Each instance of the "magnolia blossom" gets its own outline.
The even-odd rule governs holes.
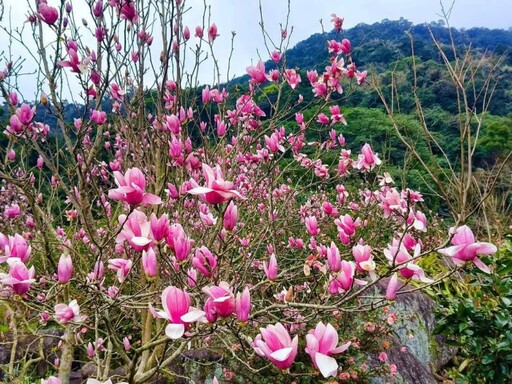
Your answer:
[[[145,193],[146,180],[144,174],[137,168],[129,168],[124,175],[117,171],[114,171],[115,181],[119,188],[110,190],[108,194],[109,198],[119,201],[122,201],[130,205],[137,205],[142,204],[143,206],[152,205],[157,205],[161,203],[161,199],[157,196],[150,193]]]
[[[57,273],[59,282],[61,284],[66,284],[70,279],[72,275],[73,271],[73,265],[71,256],[68,254],[62,254],[59,260]]]
[[[371,170],[376,166],[380,165],[382,161],[380,159],[377,154],[374,154],[370,145],[366,143],[362,148],[355,167],[363,172]]]
[[[190,307],[190,297],[188,293],[180,289],[173,286],[170,286],[163,290],[161,297],[162,301],[163,311],[156,312],[151,306],[150,309],[153,315],[153,316],[166,319],[169,323],[166,327],[165,332],[170,339],[178,339],[183,336],[190,323],[200,321],[204,316],[206,312]]]
[[[218,204],[229,200],[235,197],[242,199],[244,198],[234,188],[234,183],[224,180],[222,172],[219,165],[214,169],[203,162],[202,168],[206,183],[205,187],[198,186],[196,180],[191,180],[191,182],[195,187],[189,190],[188,193],[194,195],[198,195],[201,199],[210,204]]]
[[[23,263],[27,262],[30,257],[31,253],[31,247],[21,235],[17,234],[13,236],[6,236],[0,233],[0,250],[3,250],[4,256],[0,256],[0,263],[4,262],[10,258],[19,258]]]
[[[203,290],[209,297],[205,305],[205,312],[209,312],[213,311],[214,313],[212,317],[216,315],[223,317],[228,317],[235,311],[236,305],[236,301],[228,282],[221,281],[218,286],[203,287]]]
[[[247,285],[242,293],[237,293],[236,300],[236,311],[237,319],[242,322],[247,322],[248,320],[251,309],[251,300],[249,288],[248,289]]]
[[[124,281],[130,272],[133,263],[132,260],[130,260],[119,258],[115,258],[117,259],[110,259],[108,262],[108,268],[113,270],[117,272],[117,276],[120,283],[124,282]]]
[[[260,334],[257,335],[253,342],[253,348],[259,356],[268,358],[278,369],[283,370],[290,368],[296,357],[298,350],[298,336],[295,336],[292,340],[287,330],[280,322],[274,325],[269,325],[265,328],[260,328]]]
[[[265,71],[265,67],[264,63],[260,60],[256,66],[248,66],[246,69],[247,73],[251,76],[251,82],[258,84],[264,83],[267,79],[266,78]]]
[[[55,311],[55,318],[59,323],[64,324],[71,322],[80,322],[85,319],[86,316],[80,315],[80,308],[78,304],[77,305],[77,300],[72,300],[69,305],[62,303],[55,305],[54,309]]]
[[[277,278],[278,272],[278,266],[276,257],[274,253],[272,253],[268,264],[268,266],[266,261],[264,261],[263,266],[264,272],[268,279],[270,280],[274,280]]]
[[[335,359],[331,355],[341,353],[348,349],[352,342],[348,342],[338,347],[338,334],[334,327],[330,324],[325,325],[321,322],[319,322],[315,329],[310,330],[308,335],[306,337],[307,346],[305,350],[311,357],[312,360],[315,367],[319,369],[325,379],[330,376],[336,376],[338,365]]]
[[[464,225],[454,230],[453,228],[450,230],[456,232],[451,241],[452,246],[447,248],[440,249],[439,252],[444,255],[452,257],[453,262],[457,265],[461,265],[467,262],[472,262],[481,270],[486,273],[490,273],[489,267],[476,256],[480,254],[486,255],[490,255],[497,252],[497,247],[492,244],[484,242],[476,242],[472,231],[468,226]]]
[[[18,258],[8,258],[7,262],[10,268],[8,274],[0,273],[0,283],[1,283],[11,288],[13,292],[20,295],[24,295],[29,290],[32,283],[35,282],[34,275],[35,277],[35,270],[33,265],[29,270],[23,262],[23,261]]]
[[[426,277],[422,268],[416,264],[418,260],[417,258],[421,252],[421,244],[417,243],[414,247],[414,252],[413,256],[410,255],[403,241],[394,238],[392,244],[388,244],[388,248],[384,249],[384,256],[388,259],[391,266],[399,265],[399,272],[403,277],[408,279],[413,278],[421,281],[425,283],[430,283],[434,281]]]
[[[42,21],[49,25],[53,25],[58,20],[59,14],[57,9],[53,7],[49,6],[44,2],[40,2],[38,8],[39,16]]]

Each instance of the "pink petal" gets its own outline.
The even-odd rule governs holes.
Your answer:
[[[143,196],[142,204],[143,206],[150,205],[157,205],[162,203],[162,202],[161,198],[153,194],[149,193],[145,193]]]
[[[475,258],[473,261],[476,266],[482,271],[485,273],[490,274],[491,272],[488,266],[482,262],[479,258]]]

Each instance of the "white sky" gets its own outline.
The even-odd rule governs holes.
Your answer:
[[[359,0],[355,1],[343,0],[291,0],[290,25],[294,26],[290,47],[314,33],[321,32],[319,20],[322,19],[326,31],[332,28],[330,21],[332,12],[345,18],[344,28],[348,28],[359,23],[373,23],[385,19],[396,20],[402,17],[416,24],[441,19],[441,8],[439,0]],[[184,18],[193,33],[195,26],[201,23],[203,1],[211,6],[211,21],[217,24],[220,36],[214,43],[221,67],[225,67],[231,43],[231,31],[236,31],[234,60],[231,65],[231,74],[243,75],[247,66],[258,61],[258,51],[264,60],[268,59],[263,44],[263,40],[259,24],[259,0],[186,0],[193,10]],[[482,27],[507,29],[512,27],[512,0],[457,0],[450,21],[451,25],[459,28]],[[287,0],[261,0],[266,28],[270,35],[277,40],[280,32],[279,23],[285,23],[287,8]],[[5,12],[3,25],[10,8],[12,13],[12,20],[19,26],[26,18],[28,7],[22,0],[4,0]],[[73,0],[73,6],[75,11],[85,6],[87,0]],[[0,30],[0,52],[6,49],[6,40]],[[60,0],[48,0],[48,4],[56,6]],[[159,52],[158,42],[155,37],[154,49]],[[451,1],[445,1],[446,9],[451,5]],[[0,62],[0,69],[4,66]]]

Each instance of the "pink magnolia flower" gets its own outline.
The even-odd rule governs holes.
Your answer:
[[[346,55],[350,54],[351,50],[351,44],[349,40],[347,39],[343,39],[340,47],[342,52]]]
[[[257,335],[253,342],[253,347],[256,353],[261,357],[265,357],[273,363],[278,369],[283,370],[290,368],[296,357],[298,350],[298,335],[292,340],[287,330],[280,322],[274,325],[269,325],[265,328],[260,328],[260,334]]]
[[[215,314],[221,317],[228,317],[235,311],[236,305],[236,301],[228,282],[221,281],[218,286],[205,287],[201,290],[209,296],[206,303]]]
[[[270,56],[273,62],[277,64],[280,60],[281,61],[282,56],[281,53],[276,51],[272,51]]]
[[[224,180],[222,172],[218,164],[215,169],[213,169],[203,162],[202,168],[206,183],[205,187],[198,186],[196,180],[191,180],[192,185],[196,186],[188,191],[189,194],[198,195],[201,199],[210,204],[218,204],[229,200],[235,197],[242,199],[244,198],[239,192],[234,189],[234,183]]]
[[[430,283],[434,281],[426,277],[423,270],[417,263],[418,259],[410,260],[420,255],[421,251],[421,244],[417,243],[414,248],[414,256],[410,255],[403,241],[394,238],[392,242],[384,251],[384,256],[388,259],[391,266],[394,266],[400,263],[399,271],[402,276],[407,279],[413,278],[421,281],[425,283]]]
[[[117,171],[114,171],[115,181],[119,188],[110,190],[109,189],[108,197],[114,200],[126,202],[130,205],[137,205],[142,204],[143,206],[152,205],[157,205],[161,203],[161,200],[158,196],[145,192],[146,180],[144,174],[137,168],[129,168],[124,175]]]
[[[242,293],[238,292],[236,298],[236,306],[235,310],[236,310],[237,319],[242,322],[247,322],[248,320],[251,309],[251,300],[249,288],[248,289],[247,285]]]
[[[356,267],[354,262],[348,262],[342,259],[341,264],[341,270],[336,277],[330,276],[330,282],[328,288],[329,293],[334,294],[343,293],[347,292],[351,290],[353,284],[362,285],[368,284],[365,281],[354,278]]]
[[[339,32],[342,30],[343,23],[345,18],[339,17],[335,14],[330,15],[332,16],[331,22],[332,22],[336,31]]]
[[[49,6],[44,2],[40,2],[38,7],[38,11],[40,19],[49,25],[54,25],[57,20],[59,16],[58,10],[56,8]]]
[[[305,218],[305,222],[306,228],[308,232],[311,236],[315,236],[319,234],[318,225],[318,224],[317,220],[315,216],[309,216]]]
[[[251,82],[257,84],[261,84],[265,82],[267,80],[265,72],[265,67],[264,63],[260,60],[256,66],[248,66],[246,69],[247,73],[249,74],[251,78]]]
[[[166,319],[170,323],[166,326],[165,333],[171,339],[178,339],[182,337],[189,326],[189,324],[200,320],[204,317],[205,313],[190,306],[190,297],[188,293],[180,289],[173,286],[165,288],[161,295],[163,310],[156,312],[151,306],[150,309],[154,316]]]
[[[268,279],[270,280],[274,280],[277,278],[278,272],[278,266],[275,254],[273,252],[267,267],[267,261],[263,261],[263,266],[264,272]]]
[[[369,144],[365,144],[361,149],[361,153],[358,157],[356,164],[356,168],[363,172],[371,170],[376,166],[380,165],[382,161],[380,159],[377,154],[374,154]]]
[[[453,262],[457,265],[461,265],[467,262],[472,262],[481,270],[486,273],[490,273],[490,268],[477,257],[478,254],[489,255],[493,254],[497,252],[497,247],[492,244],[484,242],[476,242],[472,231],[466,224],[456,229],[453,237],[451,241],[452,246],[447,248],[440,249],[439,252],[444,255],[452,257]],[[454,231],[453,227],[450,231]]]
[[[398,289],[398,279],[396,271],[391,277],[389,280],[385,296],[386,299],[392,301],[396,299],[396,297]]]
[[[217,258],[206,246],[202,246],[195,251],[195,255],[192,259],[192,265],[204,275],[209,278],[215,273],[217,265]]]
[[[166,237],[166,241],[173,250],[178,261],[181,262],[187,259],[192,249],[193,241],[188,237],[183,228],[180,224],[174,224],[170,226],[168,236]]]
[[[123,0],[122,5],[120,10],[121,18],[122,19],[126,20],[135,24],[138,22],[139,17],[137,12],[135,8],[135,1],[131,0]]]
[[[335,244],[334,242],[331,242],[330,248],[329,246],[326,251],[327,255],[327,259],[329,267],[333,272],[338,272],[342,269],[340,252],[338,248]]]
[[[12,205],[6,208],[4,213],[5,217],[9,219],[13,219],[20,215],[21,212],[20,208],[18,204],[12,204]]]
[[[121,244],[126,240],[135,251],[140,252],[149,248],[153,242],[151,230],[151,224],[144,213],[137,209],[135,209],[128,217],[124,214],[119,215],[118,222],[123,225],[122,229],[116,239],[116,244]]]
[[[292,89],[296,89],[300,83],[301,82],[301,78],[299,74],[293,69],[286,69],[284,75],[285,78],[288,83]]]
[[[231,231],[235,228],[238,218],[238,213],[237,206],[233,203],[235,202],[231,201],[226,209],[225,214],[224,212],[223,226],[226,230],[230,230]]]
[[[8,273],[10,274],[0,273],[0,283],[1,283],[11,288],[13,292],[20,295],[24,295],[29,290],[32,283],[35,282],[34,275],[35,277],[35,270],[33,265],[29,270],[26,266],[19,258],[8,258],[7,262],[10,268]]]
[[[124,281],[128,275],[130,273],[133,262],[130,260],[120,258],[116,258],[114,259],[110,259],[108,262],[108,268],[113,270],[113,271],[117,272],[117,276],[120,283],[124,282]]]
[[[144,272],[147,278],[152,278],[156,276],[157,274],[157,268],[158,264],[156,255],[153,249],[154,248],[149,248],[148,251],[143,251],[141,261]]]
[[[107,116],[105,111],[93,110],[92,109],[91,116],[91,122],[92,120],[95,124],[100,125],[104,124],[107,120]]]
[[[77,305],[77,300],[72,300],[69,305],[62,303],[55,305],[54,309],[55,311],[55,317],[58,322],[62,324],[66,324],[70,322],[80,322],[85,319],[86,316],[80,315],[80,308],[78,304]]]
[[[83,73],[87,70],[87,66],[90,60],[88,57],[81,61],[78,56],[76,49],[68,48],[67,51],[70,60],[61,60],[57,62],[57,65],[64,68],[68,67],[71,68],[71,72],[78,73]]]
[[[6,256],[0,256],[0,263],[4,262],[10,258],[16,258],[20,259],[23,263],[27,262],[31,254],[31,246],[28,245],[26,241],[21,235],[17,234],[10,236],[6,237],[0,233],[0,249],[3,248],[4,254]]]
[[[169,229],[169,219],[167,214],[162,214],[159,219],[153,212],[150,218],[151,233],[155,241],[159,241],[163,239],[167,236]]]
[[[28,125],[31,123],[35,116],[36,108],[34,107],[31,108],[30,105],[24,103],[18,109],[17,108],[15,113],[20,122],[24,125]]]
[[[208,29],[208,39],[210,43],[211,43],[219,36],[217,27],[215,23],[213,23]],[[196,31],[197,33],[197,29],[196,27]]]
[[[66,284],[71,278],[73,271],[72,257],[68,254],[62,254],[59,260],[57,273],[58,277],[58,280],[60,284]]]
[[[360,271],[364,271],[371,272],[375,270],[376,266],[371,253],[372,250],[370,246],[366,245],[358,244],[352,248],[352,253],[356,262],[357,269]]]
[[[307,346],[305,350],[310,356],[315,367],[320,370],[325,379],[330,376],[336,376],[338,365],[335,359],[331,355],[341,353],[348,349],[352,342],[348,342],[338,347],[338,334],[334,327],[330,324],[325,325],[321,322],[319,322],[315,329],[310,330],[306,338]]]

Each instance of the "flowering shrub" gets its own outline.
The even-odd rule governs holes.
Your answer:
[[[183,22],[186,1],[169,2],[169,12],[160,12],[156,4],[126,0],[89,3],[90,18],[79,22],[71,3],[51,4],[41,0],[29,13],[27,27],[33,33],[41,62],[40,76],[45,79],[40,102],[57,121],[55,128],[35,120],[35,106],[19,102],[15,86],[21,63],[6,61],[0,88],[12,114],[4,132],[9,143],[1,152],[0,178],[13,201],[6,202],[0,237],[1,294],[12,332],[18,334],[56,328],[61,330],[59,359],[51,362],[59,375],[42,382],[69,382],[74,359],[92,359],[97,370],[90,382],[107,380],[115,368],[128,383],[144,383],[169,366],[186,349],[210,348],[219,351],[256,375],[261,365],[291,374],[347,378],[341,363],[344,355],[360,348],[360,329],[340,328],[339,318],[383,307],[413,286],[421,288],[447,276],[426,276],[420,260],[446,243],[428,235],[428,220],[422,212],[422,193],[396,187],[388,174],[379,175],[381,160],[369,144],[350,150],[342,134],[345,121],[337,96],[365,83],[366,71],[360,71],[351,55],[350,41],[342,39],[326,42],[331,56],[322,73],[285,67],[286,29],[269,57],[271,62],[248,67],[249,83],[241,91],[218,83],[200,88],[194,80],[206,50],[213,52],[219,33],[216,24],[195,26],[195,37]],[[492,245],[474,242],[464,226],[453,235],[453,246],[442,251],[460,264],[470,261],[485,270],[476,253],[493,253]],[[59,85],[72,76],[86,111],[72,122],[66,120]],[[34,359],[12,360],[7,373],[11,378],[29,369]],[[316,100],[306,106],[298,91],[305,83]],[[185,74],[184,58],[190,50],[196,53],[195,67]],[[158,45],[150,28],[154,17],[162,22]],[[148,68],[153,50],[161,50],[160,65],[153,63],[151,76]],[[391,276],[385,293],[377,290],[377,282]],[[343,19],[333,15],[334,29],[341,31]],[[296,369],[293,363],[308,356],[309,364]],[[275,94],[267,94],[262,85],[272,83]],[[379,359],[386,362],[384,347]]]

